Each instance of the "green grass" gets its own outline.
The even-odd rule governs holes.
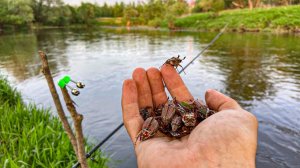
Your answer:
[[[100,26],[118,26],[125,25],[125,23],[123,23],[123,21],[121,17],[114,18],[106,17],[100,17],[102,18],[98,18],[96,24]]]
[[[21,94],[10,86],[6,79],[0,78],[0,153],[0,165],[7,168],[28,167],[32,168],[37,167],[43,167],[47,168],[54,167],[71,167],[76,161],[76,157],[66,133],[64,131],[58,118],[51,116],[48,110],[38,108],[34,105],[25,105],[22,101]],[[105,167],[107,160],[100,155],[102,154],[96,153],[98,163],[89,161],[89,165],[92,167]],[[87,145],[86,149],[90,149],[91,147]]]
[[[175,24],[176,27],[181,28],[201,30],[208,30],[212,31],[221,29],[226,23],[230,23],[228,26],[229,30],[238,30],[250,31],[273,30],[282,30],[291,31],[300,29],[300,5],[295,5],[297,6],[277,7],[266,9],[259,9],[259,8],[251,10],[246,9],[234,10],[226,10],[219,13],[219,16],[213,16],[213,13],[203,13],[193,14],[189,16],[181,18],[176,19]]]

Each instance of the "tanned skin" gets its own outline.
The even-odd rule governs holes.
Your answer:
[[[239,104],[231,98],[226,96],[219,92],[211,89],[206,91],[205,100],[209,108],[218,112],[200,123],[190,134],[179,139],[171,138],[166,136],[161,133],[157,133],[153,138],[145,141],[139,141],[134,145],[138,167],[143,168],[164,168],[168,167],[177,168],[193,168],[210,167],[214,168],[218,167],[233,168],[251,168],[255,167],[255,160],[257,145],[257,135],[258,123],[255,116],[241,108]],[[147,70],[140,68],[136,68],[132,75],[132,79],[125,80],[123,84],[122,99],[123,120],[128,133],[134,144],[136,137],[142,128],[143,120],[139,113],[139,109],[149,106],[154,107],[167,101],[167,95],[163,83],[164,82],[171,96],[179,101],[186,101],[194,98],[175,69],[170,65],[164,64],[161,69],[151,68]]]

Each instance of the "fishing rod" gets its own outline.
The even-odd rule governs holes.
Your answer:
[[[178,72],[180,74],[188,67],[201,55],[212,45],[213,45],[218,38],[224,33],[228,25],[228,22],[222,29],[213,39],[203,50],[199,53],[186,65]],[[91,157],[94,152],[99,148],[108,140],[121,128],[125,125],[124,124],[123,122],[119,125],[106,137],[97,145],[89,152],[86,155],[86,157],[87,159]],[[76,168],[81,164],[78,162],[72,166],[72,168]]]

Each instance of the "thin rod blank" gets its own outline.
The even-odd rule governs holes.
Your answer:
[[[113,130],[110,134],[97,145],[89,152],[86,154],[86,158],[92,157],[90,156],[99,148],[109,139],[110,139],[110,137],[114,135],[119,129],[123,127],[124,123],[122,122],[118,127]],[[72,166],[72,168],[76,168],[81,164],[78,162]]]
[[[179,75],[180,74],[190,65],[201,55],[213,44],[214,44],[214,43],[224,32],[228,25],[228,22],[224,27],[214,38],[202,51],[198,54],[185,66],[179,71]]]

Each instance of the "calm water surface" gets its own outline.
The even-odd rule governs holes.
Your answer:
[[[152,66],[159,67],[168,58],[179,54],[187,57],[183,65],[190,61],[217,33],[184,33],[180,32],[174,33],[169,32],[108,29],[94,31],[82,30],[67,30],[49,29],[35,32],[4,35],[0,36],[0,68],[1,74],[7,75],[10,81],[22,92],[27,103],[34,102],[40,106],[55,109],[45,80],[40,73],[40,60],[37,54],[39,48],[48,52],[51,68],[56,81],[66,74],[85,83],[86,87],[78,97],[74,97],[74,101],[79,105],[78,111],[85,116],[83,124],[85,135],[91,143],[97,143],[113,130],[122,120],[120,101],[122,81],[130,77],[134,67],[142,67],[147,68]],[[211,49],[198,59],[182,76],[193,95],[203,99],[206,88],[214,88],[238,100],[244,108],[253,113],[259,119],[258,148],[256,162],[258,167],[300,167],[300,48],[299,35],[249,34],[239,34],[229,33],[223,35]],[[124,128],[106,143],[102,149],[107,156],[111,158],[110,167],[136,167],[136,162],[133,147]]]

